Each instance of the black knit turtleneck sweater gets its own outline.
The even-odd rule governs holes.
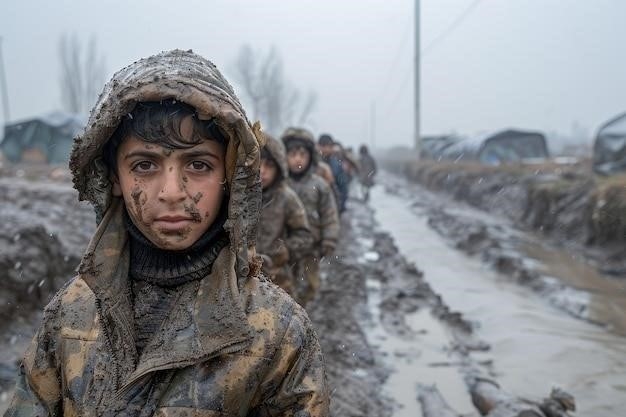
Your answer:
[[[222,209],[220,215],[198,241],[186,250],[176,251],[171,251],[159,249],[146,238],[133,223],[126,212],[125,217],[125,223],[129,235],[130,247],[130,287],[133,298],[135,335],[137,351],[141,353],[153,335],[157,332],[176,301],[179,290],[183,285],[190,283],[197,283],[211,272],[212,265],[219,253],[228,243],[228,236],[223,228],[226,218],[227,210]]]

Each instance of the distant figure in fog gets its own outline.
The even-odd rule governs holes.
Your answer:
[[[360,158],[359,161],[359,179],[362,187],[363,197],[365,201],[369,201],[369,195],[370,189],[375,183],[374,178],[377,172],[377,167],[376,163],[374,159],[369,152],[368,147],[364,144],[360,146],[359,151]]]
[[[320,286],[319,263],[321,258],[332,256],[339,236],[339,221],[333,192],[325,181],[315,173],[318,155],[315,146],[314,137],[308,130],[299,128],[289,128],[282,134],[282,140],[287,150],[287,157],[290,179],[289,183],[299,196],[304,205],[307,212],[309,223],[314,239],[313,246],[307,256],[299,263],[297,273],[297,280],[304,279],[306,287],[299,298],[305,305],[314,298]]]
[[[265,261],[270,261],[264,267],[265,272],[270,276],[272,280],[298,301],[294,271],[297,264],[313,248],[313,236],[309,228],[306,211],[300,199],[293,189],[287,185],[289,174],[285,149],[283,143],[266,134],[266,143],[261,152],[261,161],[260,172],[263,191],[262,205],[257,238],[257,251],[263,256]]]
[[[318,140],[318,147],[323,161],[327,163],[330,167],[334,177],[337,190],[337,202],[339,214],[343,213],[346,208],[346,202],[348,197],[349,187],[349,177],[344,169],[342,161],[343,157],[340,152],[337,152],[336,144],[332,137],[328,134],[321,134]]]

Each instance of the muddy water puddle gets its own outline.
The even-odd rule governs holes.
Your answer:
[[[364,320],[363,326],[369,344],[382,354],[384,364],[392,370],[383,387],[384,395],[392,399],[395,405],[393,417],[413,417],[421,415],[421,407],[417,400],[417,392],[418,384],[431,385],[435,383],[452,406],[466,414],[474,411],[461,375],[455,363],[455,356],[449,349],[452,337],[442,323],[432,316],[430,310],[422,309],[404,316],[408,331],[400,335],[386,329],[381,320],[381,283],[374,279],[368,278],[366,282],[367,294],[367,316]],[[374,240],[360,237],[357,242],[363,250],[358,262],[362,264],[377,262],[380,256],[374,247]]]
[[[428,226],[426,215],[411,207],[411,200],[420,201],[421,196],[405,192],[389,193],[379,186],[372,190],[371,206],[376,210],[375,216],[381,227],[393,236],[401,253],[423,270],[426,280],[453,310],[460,311],[468,319],[477,324],[476,335],[490,344],[492,348],[488,353],[473,354],[477,360],[492,359],[498,382],[507,390],[518,395],[536,398],[546,396],[552,386],[560,386],[575,395],[580,415],[599,417],[622,415],[626,405],[626,338],[614,334],[601,327],[576,319],[555,308],[530,289],[512,283],[485,266],[479,259],[469,257],[451,248],[442,237]],[[421,199],[421,205],[428,204],[431,194]],[[536,263],[545,261],[537,255]],[[438,383],[441,389],[447,382]],[[454,404],[460,411],[465,409]],[[444,392],[446,399],[451,395]]]

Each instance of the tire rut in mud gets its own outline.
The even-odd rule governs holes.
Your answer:
[[[325,357],[332,395],[331,402],[332,415],[336,417],[361,416],[392,416],[394,411],[394,399],[381,389],[391,371],[384,359],[391,353],[382,351],[379,347],[368,342],[368,321],[379,320],[387,333],[408,340],[414,340],[416,333],[405,321],[406,316],[423,309],[433,316],[447,329],[450,339],[445,341],[454,365],[471,373],[485,375],[491,376],[490,364],[475,364],[469,357],[469,352],[489,349],[487,344],[475,339],[472,324],[463,318],[461,314],[450,310],[439,296],[435,294],[418,269],[401,256],[391,237],[376,226],[372,209],[353,200],[350,208],[343,218],[341,236],[337,251],[332,260],[323,262],[322,269],[322,286],[318,296],[308,310],[316,328]],[[380,317],[374,318],[368,308],[368,281],[380,282]],[[414,398],[417,403],[417,389]]]

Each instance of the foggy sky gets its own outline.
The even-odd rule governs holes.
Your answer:
[[[170,48],[192,49],[215,62],[233,84],[232,61],[243,43],[265,50],[276,44],[283,56],[286,74],[301,91],[312,89],[318,93],[318,102],[312,126],[316,134],[327,131],[349,146],[369,141],[370,103],[376,102],[376,146],[412,144],[413,120],[413,0],[208,0],[202,1],[92,0],[5,0],[0,7],[0,27],[13,121],[60,108],[58,41],[62,33],[75,34],[87,41],[90,35],[96,35],[99,49],[106,57],[107,79],[120,68],[137,59]],[[422,125],[424,133],[470,133],[512,126],[568,133],[575,120],[592,132],[605,120],[626,109],[626,59],[622,54],[626,31],[626,0],[483,0],[454,31],[426,53],[422,61]],[[475,0],[422,0],[422,47],[428,45]]]

